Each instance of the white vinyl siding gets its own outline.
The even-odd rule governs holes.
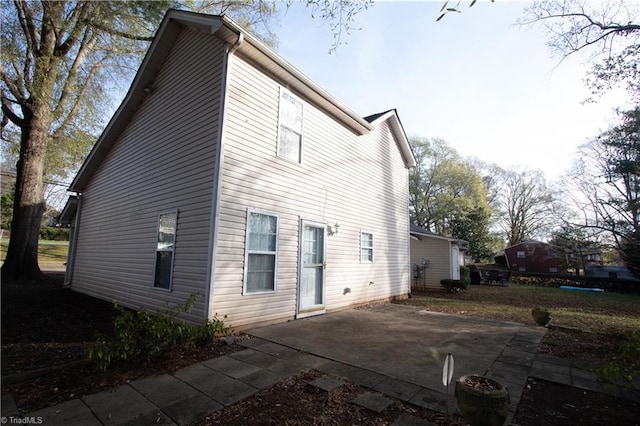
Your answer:
[[[219,210],[219,235],[217,246],[212,308],[210,314],[228,315],[227,322],[236,329],[256,324],[288,320],[296,317],[300,229],[300,220],[326,224],[340,223],[339,233],[326,237],[325,304],[327,312],[354,304],[409,293],[409,273],[408,172],[386,122],[365,136],[355,135],[304,97],[304,121],[303,162],[298,164],[277,155],[274,144],[279,131],[279,102],[282,83],[258,70],[236,54],[230,58],[229,99],[226,116],[222,189]],[[246,219],[247,208],[278,214],[277,292],[243,295]],[[360,231],[363,222],[375,236],[375,264],[360,264]]]
[[[411,238],[410,245],[411,267],[414,272],[417,265],[422,267],[423,259],[427,259],[427,268],[422,271],[424,275],[416,281],[412,274],[412,285],[420,287],[424,285],[428,288],[437,289],[442,289],[440,282],[443,279],[452,279],[452,269],[451,262],[452,258],[451,249],[451,243],[445,238],[434,236],[435,237],[419,235],[419,240]]]
[[[166,306],[184,303],[191,294],[199,294],[195,307],[188,318],[200,322],[204,315],[204,299],[207,284],[214,175],[224,45],[214,36],[182,29],[157,75],[148,96],[138,109],[84,189],[80,225],[77,231],[77,252],[71,286],[74,290],[133,308],[145,307],[151,310],[164,310]],[[178,229],[176,233],[171,292],[160,292],[152,287],[156,256],[158,213],[172,209],[180,208]]]
[[[245,263],[244,294],[267,292],[276,291],[277,255],[278,227],[278,216],[271,214],[252,210],[248,210],[247,215],[247,225],[245,249]]]
[[[360,259],[361,263],[373,263],[374,259],[374,237],[372,232],[361,231],[360,238],[360,253],[361,251]]]
[[[298,99],[285,90],[281,88],[280,92],[279,113],[278,155],[282,157],[298,163],[302,162],[303,136],[303,103]]]

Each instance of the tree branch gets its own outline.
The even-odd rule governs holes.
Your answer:
[[[14,1],[14,5],[18,13],[20,25],[25,35],[25,39],[27,43],[27,50],[35,53],[39,52],[38,42],[39,40],[39,35],[36,26],[34,25],[33,18],[26,2],[20,1]]]
[[[80,36],[86,29],[86,19],[90,12],[89,9],[88,3],[83,3],[79,11],[77,6],[68,22],[75,20],[75,24],[66,39],[56,46],[56,50],[55,54],[59,56],[66,56],[74,45],[77,43]],[[84,38],[86,38],[86,31]]]
[[[153,41],[154,36],[144,36],[132,34],[126,32],[115,30],[117,29],[107,27],[95,21],[87,20],[87,24],[94,28],[109,34],[118,36],[126,38],[131,40],[142,41]]]
[[[102,67],[104,59],[103,59],[92,66],[91,70],[85,79],[84,83],[78,94],[76,96],[75,101],[71,109],[66,116],[63,121],[53,133],[52,137],[55,139],[61,136],[76,116],[82,104],[82,101],[88,91],[93,79],[97,73],[98,69]]]
[[[1,97],[1,108],[3,113],[9,120],[22,129],[27,126],[27,121],[20,117],[13,111],[12,106],[12,101],[8,98],[3,93]]]
[[[91,50],[95,44],[97,37],[95,34],[90,34],[90,30],[86,28],[80,48],[68,73],[65,79],[57,105],[54,111],[54,116],[59,117],[65,109],[72,91],[76,77],[87,55]],[[94,72],[93,68],[90,74]]]

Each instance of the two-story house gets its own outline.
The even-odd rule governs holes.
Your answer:
[[[410,288],[408,193],[408,169],[416,163],[395,109],[362,119],[252,35],[225,16],[211,16],[172,10],[166,15],[125,98],[69,187],[75,194],[61,216],[74,227],[65,281],[76,291],[132,307],[156,310],[184,302],[192,293],[201,295],[189,318],[195,321],[227,314],[227,323],[236,328],[300,318],[369,301],[408,295]]]

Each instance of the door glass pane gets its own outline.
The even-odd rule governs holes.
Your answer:
[[[324,231],[322,228],[314,227],[305,227],[303,235],[303,261],[304,265],[315,265],[323,263],[324,241]]]

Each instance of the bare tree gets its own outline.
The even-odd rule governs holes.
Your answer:
[[[535,237],[540,237],[548,232],[554,221],[553,211],[554,197],[545,180],[544,174],[538,170],[531,170],[515,171],[511,170],[504,173],[502,190],[498,202],[500,214],[499,224],[509,246],[522,242]]]
[[[525,16],[518,21],[521,26],[542,25],[548,33],[547,43],[553,54],[563,59],[582,50],[589,55],[593,63],[593,67],[589,73],[586,82],[596,97],[616,85],[625,84],[628,91],[636,100],[640,100],[640,83],[638,83],[639,72],[636,65],[640,51],[640,40],[639,3],[634,0],[615,0],[603,2],[580,0],[543,0],[535,2],[525,10]]]
[[[609,234],[614,241],[615,245],[623,260],[632,272],[640,277],[640,107],[636,109],[619,113],[621,119],[619,124],[606,131],[581,148],[581,158],[574,166],[571,178],[582,196],[577,200],[584,215],[584,227],[590,230]]]

